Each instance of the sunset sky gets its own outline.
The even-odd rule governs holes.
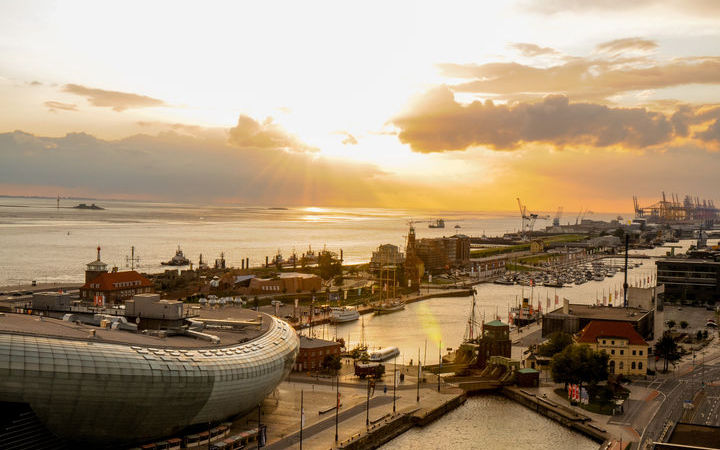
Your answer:
[[[0,194],[82,196],[258,205],[328,205],[460,210],[511,210],[518,195],[532,210],[580,210],[630,212],[634,193],[645,203],[655,202],[662,191],[718,199],[720,166],[720,2],[712,0],[536,0],[510,2],[335,2],[78,2],[20,1],[0,4]]]

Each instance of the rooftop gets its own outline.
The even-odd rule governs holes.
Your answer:
[[[260,329],[255,326],[249,326],[239,331],[208,329],[202,331],[220,337],[220,344],[216,345],[206,341],[186,336],[169,336],[164,338],[127,331],[107,329],[84,324],[76,324],[71,322],[34,315],[29,315],[6,313],[0,317],[0,334],[13,334],[34,335],[102,343],[147,346],[162,348],[197,348],[220,347],[233,345],[257,338],[269,330],[271,322],[268,316],[263,314],[263,323]],[[200,312],[201,318],[206,318],[240,320],[251,320],[256,319],[259,313],[245,309],[230,307],[220,310]],[[95,330],[95,336],[91,338],[91,330]]]
[[[629,322],[609,321],[591,321],[581,332],[578,342],[581,343],[593,344],[597,342],[598,338],[606,337],[613,338],[627,339],[630,345],[640,345],[647,346],[648,344],[635,330]]]
[[[569,304],[569,315],[592,320],[612,320],[630,322],[637,322],[651,312],[638,308],[628,307],[628,308],[604,306],[577,304]],[[561,307],[552,311],[547,315],[563,315],[563,308]]]
[[[102,273],[83,285],[83,289],[90,289],[90,284],[100,284],[99,290],[105,291],[121,289],[125,287],[149,287],[154,286],[152,282],[137,272],[135,271],[121,271],[117,272]],[[121,283],[131,283],[133,282],[139,282],[139,284],[129,285],[123,287],[116,284]]]
[[[338,342],[306,337],[301,335],[300,338],[300,349],[315,348],[320,348],[336,346],[340,345]]]

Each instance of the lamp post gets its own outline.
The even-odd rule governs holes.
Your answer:
[[[440,339],[439,346],[439,354],[438,352],[439,358],[438,377],[438,382],[437,391],[440,392],[441,374],[442,365],[441,346],[442,343]]]
[[[397,355],[395,355],[394,362],[393,384],[393,415],[396,411],[396,395],[397,375],[397,366],[396,362],[397,358]]]
[[[339,439],[338,437],[339,415],[339,370],[336,377],[336,403],[335,426],[335,442],[337,443]]]
[[[366,428],[369,428],[370,421],[369,420],[369,412],[370,392],[370,381],[368,378],[367,389],[366,409]]]

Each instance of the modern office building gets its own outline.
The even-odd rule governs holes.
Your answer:
[[[0,408],[8,412],[20,405],[31,411],[45,428],[61,439],[69,448],[118,446],[172,436],[193,425],[204,427],[253,410],[290,373],[299,349],[299,340],[293,328],[279,319],[240,309],[231,320],[194,318],[171,330],[155,330],[151,333],[137,333],[135,324],[122,317],[67,314],[63,320],[26,314],[0,314]],[[183,305],[144,301],[133,304],[134,309],[146,304],[155,312],[144,314],[156,317]],[[99,319],[100,326],[86,325],[94,320]],[[1,441],[0,448],[7,448]]]
[[[720,299],[720,261],[709,258],[664,258],[656,261],[657,271],[657,284],[665,284],[665,297],[667,301],[689,301],[695,303],[714,303]]]

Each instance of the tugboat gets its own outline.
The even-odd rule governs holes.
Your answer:
[[[162,265],[171,266],[182,266],[189,265],[190,261],[185,257],[179,245],[175,255],[170,261],[165,262],[161,262]]]
[[[427,226],[430,228],[445,228],[445,223],[444,219],[438,219],[433,223],[431,223]]]
[[[522,305],[515,307],[510,308],[510,314],[513,319],[514,325],[520,327],[525,326],[537,321],[539,319],[540,315],[538,311],[534,310],[528,298],[522,298]]]

